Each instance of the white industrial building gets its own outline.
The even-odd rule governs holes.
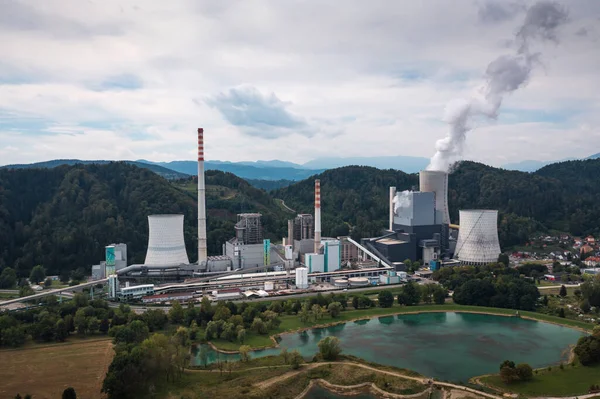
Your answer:
[[[145,296],[152,295],[154,294],[154,284],[144,284],[140,285],[125,287],[121,288],[118,294],[118,298],[125,301],[129,300],[140,299]]]
[[[484,264],[496,262],[501,252],[499,243],[497,226],[498,210],[459,210],[460,224],[460,228],[456,246],[455,257],[463,264]]]
[[[189,261],[185,246],[184,235],[184,215],[152,215],[148,216],[149,228],[149,239],[146,257],[144,265],[170,265],[189,264]]]
[[[295,269],[295,284],[298,289],[307,289],[308,287],[308,269],[305,267],[300,267]]]

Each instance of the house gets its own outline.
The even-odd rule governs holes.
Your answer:
[[[594,250],[589,244],[585,244],[581,246],[580,251],[581,254],[586,254],[593,251]]]
[[[592,245],[592,246],[596,244],[596,241],[594,237],[590,235],[591,236],[586,237],[585,240],[587,244]]]

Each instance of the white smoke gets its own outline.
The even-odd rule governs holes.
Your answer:
[[[400,217],[402,209],[410,208],[412,204],[412,200],[411,191],[405,190],[397,193],[393,200],[394,206],[394,213]]]
[[[466,99],[453,100],[446,107],[443,120],[450,125],[446,137],[435,142],[436,152],[431,159],[428,170],[448,171],[452,163],[459,159],[463,152],[467,132],[472,129],[469,123],[473,116],[482,115],[495,120],[505,95],[511,93],[527,83],[534,65],[539,57],[539,53],[530,53],[530,45],[535,40],[557,42],[557,29],[567,21],[567,13],[558,3],[542,1],[535,4],[527,10],[523,24],[515,36],[515,40],[518,46],[514,54],[502,55],[490,63],[485,72],[485,82],[476,95]]]

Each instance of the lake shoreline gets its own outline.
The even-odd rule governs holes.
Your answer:
[[[514,310],[515,314],[497,313],[490,311],[481,311],[465,309],[466,310],[446,309],[441,308],[439,309],[419,310],[404,312],[396,312],[380,315],[367,315],[346,320],[342,320],[299,328],[272,335],[268,338],[272,339],[273,344],[268,346],[256,347],[251,348],[251,352],[279,348],[280,346],[277,338],[283,335],[303,332],[308,330],[332,327],[338,325],[347,323],[384,317],[390,317],[400,315],[410,315],[430,313],[462,313],[509,317],[513,317],[556,325],[580,331],[589,334],[589,331],[581,327],[568,325],[553,321],[540,319],[526,315],[516,315],[517,310]],[[216,347],[211,341],[207,342],[214,351],[225,354],[240,354],[239,350],[226,350]],[[571,352],[570,359],[574,356]]]

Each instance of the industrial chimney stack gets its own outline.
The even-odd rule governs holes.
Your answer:
[[[389,231],[393,231],[394,215],[394,208],[395,204],[394,203],[394,199],[396,195],[397,190],[396,187],[391,186],[393,187],[390,187],[389,198]]]
[[[205,186],[204,157],[203,128],[198,128],[198,205],[198,264],[200,264],[207,261],[207,244],[206,221]]]
[[[319,254],[319,250],[321,242],[321,207],[320,184],[320,180],[316,178],[315,183],[315,208],[314,229],[315,233],[314,236],[314,252]]]

